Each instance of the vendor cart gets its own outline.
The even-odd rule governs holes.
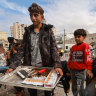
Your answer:
[[[10,86],[16,86],[20,87],[29,88],[41,90],[45,90],[50,91],[55,90],[53,89],[57,86],[56,85],[60,79],[62,77],[58,76],[56,81],[53,87],[45,88],[43,84],[43,86],[34,85],[30,84],[26,84],[22,83],[24,80],[20,78],[17,74],[17,70],[18,71],[22,68],[28,68],[32,69],[37,67],[27,66],[20,66],[18,67],[13,71],[12,72],[1,77],[0,78],[0,84],[2,84]],[[52,70],[50,69],[54,70],[54,69],[47,67],[43,67],[40,69],[44,69],[44,68],[49,69]]]

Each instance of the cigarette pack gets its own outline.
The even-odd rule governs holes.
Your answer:
[[[57,80],[57,76],[58,78],[57,74],[55,70],[51,70],[44,82],[44,87],[46,88],[50,88],[54,87]]]
[[[31,78],[26,78],[22,83],[35,85],[38,86],[43,86],[44,84],[45,77],[35,77]]]
[[[17,71],[18,76],[19,76],[23,79],[25,79],[27,77],[28,73],[24,70],[19,70],[21,71]]]

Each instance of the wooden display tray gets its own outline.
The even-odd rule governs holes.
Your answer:
[[[52,91],[56,86],[61,77],[62,76],[58,76],[57,80],[54,86],[55,87],[50,88],[52,87],[49,88],[45,88],[44,86],[36,86],[29,84],[25,84],[21,83],[23,82],[23,78],[22,80],[17,74],[17,71],[21,69],[22,68],[27,68],[25,67],[30,68],[37,68],[39,67],[25,66],[20,66],[18,67],[13,71],[12,72],[1,77],[0,78],[0,84],[4,84],[10,86],[15,86],[22,87],[35,89],[42,90]],[[48,69],[53,69],[49,67],[40,67],[42,68],[38,68],[41,69],[45,68]]]

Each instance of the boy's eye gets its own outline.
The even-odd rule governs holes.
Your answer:
[[[75,36],[75,38],[80,38],[80,36]]]
[[[39,14],[34,14],[35,17],[39,16],[37,15]]]
[[[38,17],[37,16],[39,15],[36,13],[34,14],[30,14],[30,16]]]

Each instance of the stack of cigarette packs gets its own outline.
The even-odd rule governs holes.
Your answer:
[[[35,74],[31,72],[31,75],[29,72],[30,76],[26,78],[25,79],[22,83],[26,84],[30,84],[38,86],[44,86],[45,88],[49,88],[54,87],[55,84],[57,79],[57,74],[55,70],[53,69],[48,70],[50,69],[47,70],[40,75],[41,74],[37,75],[39,74]],[[41,70],[37,68],[32,72],[37,71],[38,73],[38,70]],[[32,75],[33,74],[35,75]]]
[[[44,86],[45,88],[49,88],[52,87],[50,88],[54,87],[57,80],[57,76],[58,78],[56,71],[55,70],[51,70],[51,71],[47,77],[44,82]]]

